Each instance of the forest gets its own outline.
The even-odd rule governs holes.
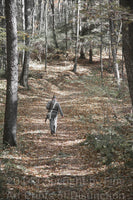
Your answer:
[[[133,0],[127,0],[9,0],[0,0],[0,200],[133,200]],[[54,113],[57,107],[58,120],[57,124],[57,115],[46,120],[48,102],[53,102],[57,99],[51,108],[51,113]]]

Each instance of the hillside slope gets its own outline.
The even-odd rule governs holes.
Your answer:
[[[44,66],[35,63],[31,63],[30,69],[29,90],[25,90],[23,87],[19,87],[18,118],[18,125],[17,138],[18,144],[17,148],[12,148],[2,151],[1,156],[1,175],[2,183],[1,187],[2,191],[0,199],[19,199],[23,200],[30,199],[39,200],[50,199],[75,200],[90,199],[95,200],[126,199],[132,199],[132,178],[133,174],[131,170],[132,164],[130,156],[127,156],[127,150],[131,153],[130,149],[132,138],[132,125],[127,122],[125,115],[130,111],[130,99],[127,90],[126,83],[122,88],[124,94],[120,96],[112,74],[109,74],[106,70],[104,73],[104,86],[101,81],[100,74],[99,63],[97,62],[89,66],[87,61],[79,61],[78,70],[77,75],[72,72],[72,62],[56,62],[48,66],[48,71],[44,72]],[[45,123],[46,105],[53,95],[56,95],[64,113],[64,118],[58,117],[58,123],[57,134],[54,136],[50,136],[49,123]],[[3,119],[1,117],[1,124]]]

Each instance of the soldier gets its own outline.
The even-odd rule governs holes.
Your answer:
[[[55,94],[52,98],[52,100],[48,102],[47,106],[46,107],[48,111],[48,113],[45,120],[46,123],[47,117],[50,121],[50,127],[51,133],[52,135],[56,133],[57,125],[57,116],[59,111],[62,117],[64,117],[60,104],[57,102]]]

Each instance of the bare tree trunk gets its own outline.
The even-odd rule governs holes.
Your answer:
[[[33,0],[33,7],[32,20],[32,36],[34,36],[36,29],[35,19],[37,14],[36,13],[36,9],[37,5],[36,7],[37,1],[35,0]]]
[[[48,29],[47,22],[47,12],[48,4],[48,0],[46,0],[45,9],[45,71],[47,71],[47,45],[48,47],[47,42],[47,27]]]
[[[80,59],[85,59],[85,48],[84,50],[83,44],[81,44],[80,55]]]
[[[103,59],[102,55],[103,51],[103,26],[102,17],[101,18],[101,27],[100,25],[101,33],[100,38],[101,42],[100,47],[100,61],[101,75],[101,79],[103,79]],[[102,16],[102,4],[101,0],[100,1],[100,15]]]
[[[68,7],[67,8],[68,4],[67,6],[67,0],[65,0],[65,33],[66,39],[65,37],[66,41],[66,52],[68,48],[68,29],[67,31],[68,27],[67,29],[68,23],[68,15],[67,11]]]
[[[122,26],[122,22],[121,20],[119,30],[116,43],[116,51],[117,53],[118,46],[121,39]]]
[[[115,74],[117,81],[118,88],[120,89],[120,76],[119,69],[117,61],[117,50],[116,46],[117,44],[116,40],[115,27],[114,27],[115,25],[113,20],[114,16],[114,13],[111,13],[109,17],[110,30],[111,44],[112,53],[113,61],[113,66],[115,73]],[[109,0],[109,3],[112,9],[112,5],[111,4],[115,1],[113,0]],[[112,12],[114,12],[113,10]]]
[[[89,56],[89,63],[92,63],[93,61],[93,56],[92,45],[90,43]]]
[[[59,4],[61,4],[60,0],[58,0],[58,5],[59,17],[59,22],[61,22],[61,5]]]
[[[129,89],[132,105],[133,107],[133,22],[129,21],[123,19],[123,26],[122,30],[123,36],[123,48],[125,63],[125,65],[127,73],[127,77],[128,81]],[[129,7],[131,10],[131,14],[133,14],[133,1],[128,1],[128,2],[125,0],[120,0],[120,4],[125,7]]]
[[[55,46],[58,50],[58,45],[56,36],[55,27],[55,9],[54,0],[52,0],[51,6],[52,10],[52,11],[53,25],[52,23],[53,27],[53,38],[55,45]]]
[[[1,40],[0,48],[1,48],[0,63],[0,68],[1,68],[5,69],[5,73],[6,71],[6,47],[4,39],[2,42]],[[1,0],[0,3],[0,16],[2,17],[0,21],[0,27],[5,28],[5,24],[4,13],[4,0]]]
[[[24,0],[21,0],[22,14],[22,30],[25,31],[25,4]]]
[[[122,47],[122,80],[124,80],[124,51]]]
[[[25,31],[25,10],[24,9],[25,5],[24,4],[24,0],[21,0],[21,11],[22,25],[22,31],[26,32]],[[19,55],[19,59],[21,63],[21,66],[23,66],[24,62],[24,52],[25,54],[24,48],[20,53]],[[25,39],[22,39],[23,44],[25,47]]]
[[[101,75],[101,79],[103,79],[103,59],[102,55],[103,51],[103,25],[101,20],[101,38],[100,51],[100,61]]]
[[[71,28],[72,32],[72,39],[76,38],[75,37],[75,24],[76,21],[75,17],[76,19],[75,12],[76,12],[75,9],[74,1],[72,1],[72,24]]]
[[[25,0],[25,30],[26,34],[25,39],[25,44],[27,48],[25,51],[24,62],[22,71],[20,79],[20,84],[25,87],[28,88],[28,81],[29,69],[30,53],[29,46],[30,48],[30,40],[31,28],[30,23],[31,19],[30,21],[31,13],[31,5],[30,0]]]
[[[3,144],[12,146],[16,146],[17,142],[16,141],[17,119],[17,105],[18,97],[17,99],[18,83],[18,61],[17,38],[17,33],[16,14],[16,0],[5,0],[5,4],[6,22],[7,42],[7,84],[6,101],[5,116],[4,127]]]
[[[39,34],[41,35],[44,22],[43,18],[44,14],[44,0],[42,0],[41,3],[41,8],[40,21],[40,27]]]
[[[108,48],[109,50],[109,65],[108,63],[109,70],[111,67],[111,45],[110,43]],[[112,69],[111,70],[112,72]]]
[[[73,71],[75,74],[77,70],[77,63],[78,51],[78,47],[79,33],[79,8],[80,0],[77,0],[77,32],[75,46],[75,61]]]

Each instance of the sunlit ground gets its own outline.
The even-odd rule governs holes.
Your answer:
[[[49,65],[46,73],[44,69],[44,64],[35,63],[31,62],[31,76],[29,80],[30,89],[27,91],[20,87],[18,97],[19,97],[18,112],[17,148],[10,148],[2,152],[1,157],[1,170],[5,177],[4,189],[2,195],[9,200],[12,199],[33,199],[37,200],[44,199],[76,200],[88,199],[115,200],[122,199],[126,200],[131,194],[127,195],[128,188],[127,179],[122,177],[123,162],[114,161],[110,167],[101,163],[101,155],[93,149],[81,144],[86,140],[87,134],[106,134],[102,128],[106,126],[108,130],[112,124],[118,123],[114,116],[114,108],[118,115],[118,120],[123,110],[123,102],[119,100],[119,103],[112,107],[112,103],[104,91],[100,88],[99,76],[100,72],[97,70],[98,80],[94,81],[92,67],[96,69],[96,65],[90,67],[86,66],[78,65],[78,72],[76,75],[71,71],[73,67],[72,63],[68,61],[63,61],[62,65],[57,63],[53,66]],[[57,133],[54,137],[50,133],[48,120],[45,124],[45,116],[47,112],[46,105],[54,93],[57,97],[57,99],[60,103],[64,114],[64,118],[58,117],[58,124]],[[128,182],[131,186],[131,180],[129,177]],[[127,98],[127,107],[129,107],[129,101]],[[41,78],[39,75],[41,72]]]

